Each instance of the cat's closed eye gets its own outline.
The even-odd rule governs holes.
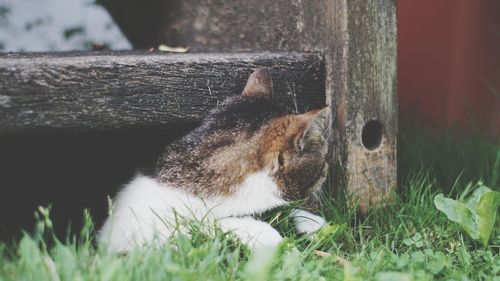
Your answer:
[[[284,164],[284,157],[282,152],[281,151],[278,155],[278,162],[279,166],[283,166]]]

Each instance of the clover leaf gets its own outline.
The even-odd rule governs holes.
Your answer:
[[[434,203],[437,209],[444,213],[448,219],[459,224],[462,229],[473,239],[481,242],[485,248],[487,246],[494,227],[498,208],[500,205],[500,192],[494,191],[487,187],[481,182],[479,182],[476,189],[473,193],[467,200],[463,201],[454,200],[449,198],[445,198],[443,194],[439,194],[434,197]]]

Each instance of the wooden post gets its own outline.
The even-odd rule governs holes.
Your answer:
[[[130,21],[129,10],[135,10],[139,13],[148,14],[144,9],[151,9],[151,5],[145,6],[141,1],[129,0],[102,0],[104,4],[135,46],[154,46],[161,43],[171,46],[188,46],[195,51],[283,51],[320,52],[324,55],[326,71],[325,80],[326,102],[332,105],[335,122],[335,133],[332,142],[336,148],[336,161],[342,167],[348,190],[360,204],[360,209],[363,213],[372,205],[386,198],[396,186],[396,145],[397,123],[396,79],[396,0],[320,0],[316,1],[298,0],[235,0],[231,1],[217,0],[181,0],[157,1],[154,11],[163,11],[157,21],[149,25],[146,33],[156,35],[149,39],[139,34],[133,27],[141,23]]]
[[[327,83],[327,95],[332,97],[331,102],[337,109],[337,127],[338,137],[343,140],[340,144],[345,144],[342,153],[343,163],[348,189],[355,199],[359,199],[360,211],[365,212],[370,206],[387,198],[395,188],[397,183],[397,166],[396,151],[398,106],[397,108],[396,65],[396,13],[395,0],[338,0],[334,20],[333,34],[336,41],[330,48],[331,58],[326,59],[327,76],[331,81]]]

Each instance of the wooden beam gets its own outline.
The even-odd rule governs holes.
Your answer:
[[[321,56],[315,53],[241,53],[219,54],[172,54],[137,52],[91,53],[71,53],[6,54],[0,55],[0,134],[57,130],[98,130],[135,127],[172,126],[185,122],[198,122],[208,111],[229,96],[240,94],[250,73],[258,67],[268,67],[273,75],[275,96],[280,103],[294,110],[303,111],[324,106],[324,70]]]

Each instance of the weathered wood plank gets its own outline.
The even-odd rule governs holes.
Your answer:
[[[60,129],[71,130],[100,130],[114,128],[144,127],[177,125],[182,122],[198,121],[212,108],[227,97],[240,93],[250,73],[257,67],[270,67],[274,82],[275,98],[284,105],[299,111],[324,106],[324,71],[321,57],[315,53],[242,53],[220,54],[175,54],[132,52],[110,53],[68,53],[6,54],[0,55],[0,134]]]
[[[337,155],[336,161],[344,172],[343,176],[350,192],[358,199],[363,211],[377,202],[384,200],[396,188],[396,145],[397,123],[396,72],[396,0],[274,0],[270,1],[254,0],[172,0],[155,2],[155,13],[163,11],[148,28],[153,38],[146,38],[133,27],[141,23],[130,21],[129,10],[151,9],[151,6],[145,6],[138,0],[102,0],[115,19],[136,46],[154,46],[159,43],[175,46],[188,46],[193,50],[214,51],[257,50],[290,51],[321,51],[325,57],[325,88],[327,103],[332,105],[336,119],[333,143],[336,147]],[[366,124],[370,124],[367,130],[363,130]],[[141,14],[152,14],[144,10]],[[367,144],[363,144],[363,135]]]
[[[347,47],[343,51],[342,58],[337,58],[333,64],[335,69],[342,69],[346,73],[341,84],[345,87],[335,95],[340,104],[345,108],[345,115],[340,130],[345,138],[346,142],[350,144],[345,152],[348,160],[345,164],[344,168],[349,187],[349,192],[359,198],[364,198],[360,203],[361,210],[365,211],[369,207],[389,197],[396,187],[397,181],[397,124],[398,114],[396,75],[396,56],[397,52],[396,43],[396,0],[349,0],[345,2],[340,0],[336,2],[344,2],[343,10],[345,25],[346,29],[335,29],[335,33],[344,34],[341,42]],[[343,60],[340,66],[339,60]]]

